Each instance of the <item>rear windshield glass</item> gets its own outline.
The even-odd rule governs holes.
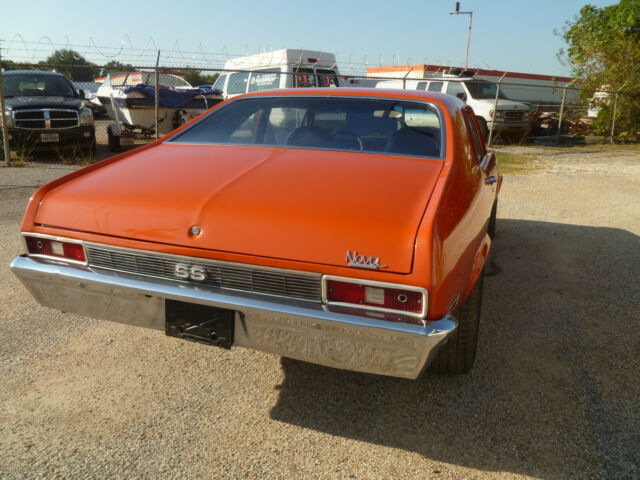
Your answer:
[[[168,141],[174,143],[201,144],[227,144],[260,145],[385,153],[416,156],[441,157],[442,128],[438,112],[433,105],[418,102],[338,97],[276,97],[238,99],[215,111]]]

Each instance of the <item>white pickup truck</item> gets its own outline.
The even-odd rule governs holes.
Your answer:
[[[445,93],[458,97],[472,107],[485,137],[487,140],[489,131],[493,125],[493,136],[504,133],[523,136],[529,130],[529,121],[530,105],[507,99],[504,94],[500,92],[497,105],[497,111],[493,112],[496,107],[495,99],[497,90],[497,84],[484,80],[445,74],[441,77],[429,79],[386,80],[377,83],[376,88],[414,89]]]

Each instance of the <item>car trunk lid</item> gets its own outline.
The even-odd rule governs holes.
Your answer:
[[[36,215],[37,224],[145,241],[328,265],[347,266],[356,254],[370,263],[370,256],[377,257],[384,271],[407,273],[411,271],[416,233],[429,198],[442,168],[442,160],[353,152],[325,151],[306,149],[244,146],[176,145],[164,143],[70,180],[46,194]],[[192,229],[196,224],[201,232],[194,236]]]

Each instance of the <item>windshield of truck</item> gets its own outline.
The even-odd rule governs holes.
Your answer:
[[[442,128],[439,112],[435,106],[422,102],[362,98],[306,96],[254,97],[233,101],[206,116],[168,141],[172,143],[199,144],[212,144],[263,145],[293,148],[304,148],[368,152],[441,158]]]
[[[64,77],[56,75],[48,75],[35,72],[34,73],[16,74],[4,76],[3,89],[4,94],[6,98],[21,96],[51,96],[72,97],[76,96],[74,89],[71,85]]]
[[[465,82],[472,98],[477,99],[495,99],[496,95],[497,88],[497,84],[490,82],[479,80],[472,80],[474,81]],[[499,94],[499,98],[504,99],[508,99],[501,90]]]

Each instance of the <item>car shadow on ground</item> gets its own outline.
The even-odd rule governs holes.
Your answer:
[[[483,312],[476,365],[470,374],[452,378],[428,373],[424,379],[410,381],[344,371],[283,359],[285,377],[279,388],[279,398],[270,415],[276,420],[344,437],[416,452],[429,459],[487,471],[500,471],[546,478],[630,478],[639,475],[640,411],[638,404],[640,370],[637,363],[640,347],[639,320],[640,237],[624,230],[529,221],[500,219],[485,282]]]

